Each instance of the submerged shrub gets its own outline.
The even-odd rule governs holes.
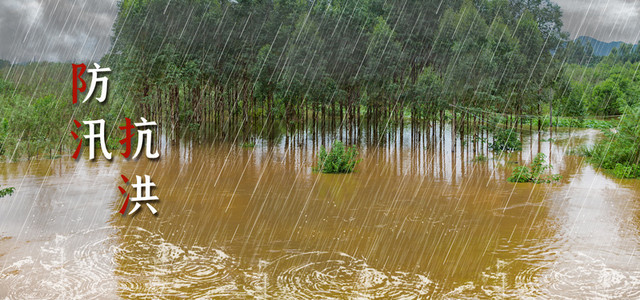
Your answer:
[[[323,145],[318,156],[318,166],[314,169],[323,173],[348,173],[353,172],[357,163],[361,160],[357,159],[358,153],[355,146],[347,147],[341,142],[337,140],[329,152],[327,152]]]
[[[241,144],[241,147],[244,148],[251,148],[255,147],[255,143],[253,142],[245,142]]]
[[[530,182],[532,177],[531,172],[531,170],[526,166],[518,166],[514,168],[514,169],[511,176],[508,179],[509,182],[520,183],[526,182]]]
[[[472,159],[472,162],[484,162],[488,160],[488,158],[484,155],[481,154],[477,156]]]
[[[519,166],[514,169],[511,176],[507,179],[509,182],[520,183],[526,182],[541,183],[547,183],[559,181],[562,177],[558,174],[548,175],[543,175],[544,172],[552,167],[551,165],[546,163],[546,155],[543,153],[538,153],[532,162],[530,166]]]
[[[5,197],[3,196],[8,196],[12,195],[15,190],[15,188],[11,187],[7,187],[9,188],[0,188],[0,198]]]
[[[495,134],[493,138],[493,143],[489,147],[494,151],[516,151],[522,149],[522,145],[516,133],[512,130],[501,130]]]

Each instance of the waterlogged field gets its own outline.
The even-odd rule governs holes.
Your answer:
[[[359,143],[362,161],[354,173],[345,175],[321,174],[311,171],[322,138],[307,136],[273,142],[257,142],[254,147],[243,147],[237,143],[211,143],[188,140],[173,144],[160,141],[161,160],[128,162],[115,158],[113,162],[61,159],[3,163],[0,172],[1,185],[16,187],[15,195],[0,199],[0,298],[16,299],[23,298],[160,298],[189,297],[312,299],[435,298],[640,298],[640,181],[613,179],[566,150],[594,142],[600,134],[595,129],[555,132],[551,143],[549,133],[524,135],[522,152],[500,156],[468,143],[452,154],[449,138],[442,144],[437,135],[412,139],[408,131],[385,142]],[[117,187],[123,183],[119,175],[150,174],[157,185],[157,218],[145,208],[133,217],[117,214],[123,200]],[[530,162],[537,152],[544,152],[563,179],[557,184],[513,184],[506,181],[514,166]]]

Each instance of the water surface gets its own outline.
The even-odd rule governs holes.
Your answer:
[[[186,139],[175,144],[161,141],[159,161],[87,160],[60,159],[3,163],[0,172],[0,185],[16,187],[15,195],[0,199],[0,298],[170,298],[181,295],[196,297],[312,299],[324,298],[355,299],[391,298],[408,299],[437,298],[640,298],[640,259],[637,254],[640,243],[640,184],[634,180],[616,180],[576,156],[565,154],[575,146],[593,143],[599,134],[595,129],[557,132],[549,143],[549,133],[524,135],[524,151],[505,156],[487,152],[485,146],[468,143],[452,154],[448,132],[443,143],[437,134],[413,137],[406,130],[384,142],[359,143],[362,159],[354,174],[343,175],[317,174],[311,169],[322,138],[304,136],[272,142],[260,141],[252,148],[243,148],[237,143]],[[134,217],[117,214],[124,200],[117,187],[125,186],[120,174],[130,178],[147,173],[158,186],[153,192],[162,200],[152,204],[160,212],[154,217],[144,205]],[[514,166],[530,162],[537,152],[546,153],[562,181],[551,185],[513,184],[505,181]]]

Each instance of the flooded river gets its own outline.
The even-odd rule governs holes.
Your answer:
[[[92,163],[85,157],[75,162],[69,158],[0,164],[0,185],[16,187],[15,195],[0,199],[0,298],[16,299],[171,298],[183,295],[188,298],[365,299],[554,298],[640,298],[640,181],[615,179],[567,152],[575,146],[593,143],[600,134],[595,129],[555,132],[550,143],[548,133],[523,136],[524,150],[504,157],[467,145],[452,154],[449,139],[411,139],[409,131],[382,144],[359,144],[362,160],[355,173],[344,175],[317,174],[311,170],[321,141],[314,138],[273,142],[258,141],[253,148],[243,148],[237,143],[210,143],[187,140],[174,144],[160,142],[161,159],[154,161],[98,160]],[[145,174],[151,175],[159,201],[153,204],[159,213],[154,217],[144,205],[133,217],[118,214],[124,200],[117,186],[125,186],[120,174],[131,178]],[[564,177],[558,184],[513,184],[506,181],[513,167],[530,161],[537,152],[546,152],[554,169]],[[482,153],[487,159],[473,159]]]

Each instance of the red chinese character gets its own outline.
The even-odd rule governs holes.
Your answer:
[[[155,201],[161,200],[156,196],[151,196],[151,189],[156,186],[151,180],[149,175],[144,175],[145,180],[146,181],[142,182],[142,176],[136,176],[136,183],[132,184],[132,187],[136,189],[136,196],[130,199],[129,195],[123,187],[119,186],[118,187],[122,195],[126,194],[126,198],[124,203],[119,212],[120,214],[125,215],[130,201],[135,203],[135,205],[128,215],[134,214],[141,206],[140,202]],[[158,211],[149,203],[145,203],[154,216]],[[123,175],[121,176],[126,185],[129,181],[129,179]]]
[[[73,104],[76,104],[77,102],[78,95],[78,91],[83,92],[86,90],[86,83],[81,77],[84,73],[86,70],[86,65],[84,64],[72,64],[73,70],[72,92],[73,96]],[[79,80],[82,84],[80,88],[78,88],[78,82]],[[79,71],[78,73],[78,69],[80,69]]]
[[[120,213],[123,215],[124,215],[128,206],[129,200],[129,196],[127,193],[125,201],[122,207],[119,212]],[[125,189],[119,186],[118,187],[118,188],[123,196],[126,192]],[[122,175],[121,176],[122,178],[125,183],[126,184],[127,184],[129,180],[126,176]]]
[[[126,149],[124,153],[120,153],[126,158],[130,158],[129,157],[131,153],[131,139],[135,136],[130,131],[136,127],[130,122],[132,121],[128,118],[125,118],[126,122],[126,126],[120,126],[119,129],[121,130],[125,130],[126,136],[121,140],[118,142],[122,145],[126,145]]]
[[[73,155],[72,154],[73,159],[77,159],[80,152],[81,147],[82,143],[82,140],[80,140],[80,141]],[[71,131],[71,133],[74,138],[74,140],[77,140],[79,137],[75,132]],[[79,122],[76,120],[74,120],[75,126],[78,128],[82,127],[81,126],[80,122]]]

